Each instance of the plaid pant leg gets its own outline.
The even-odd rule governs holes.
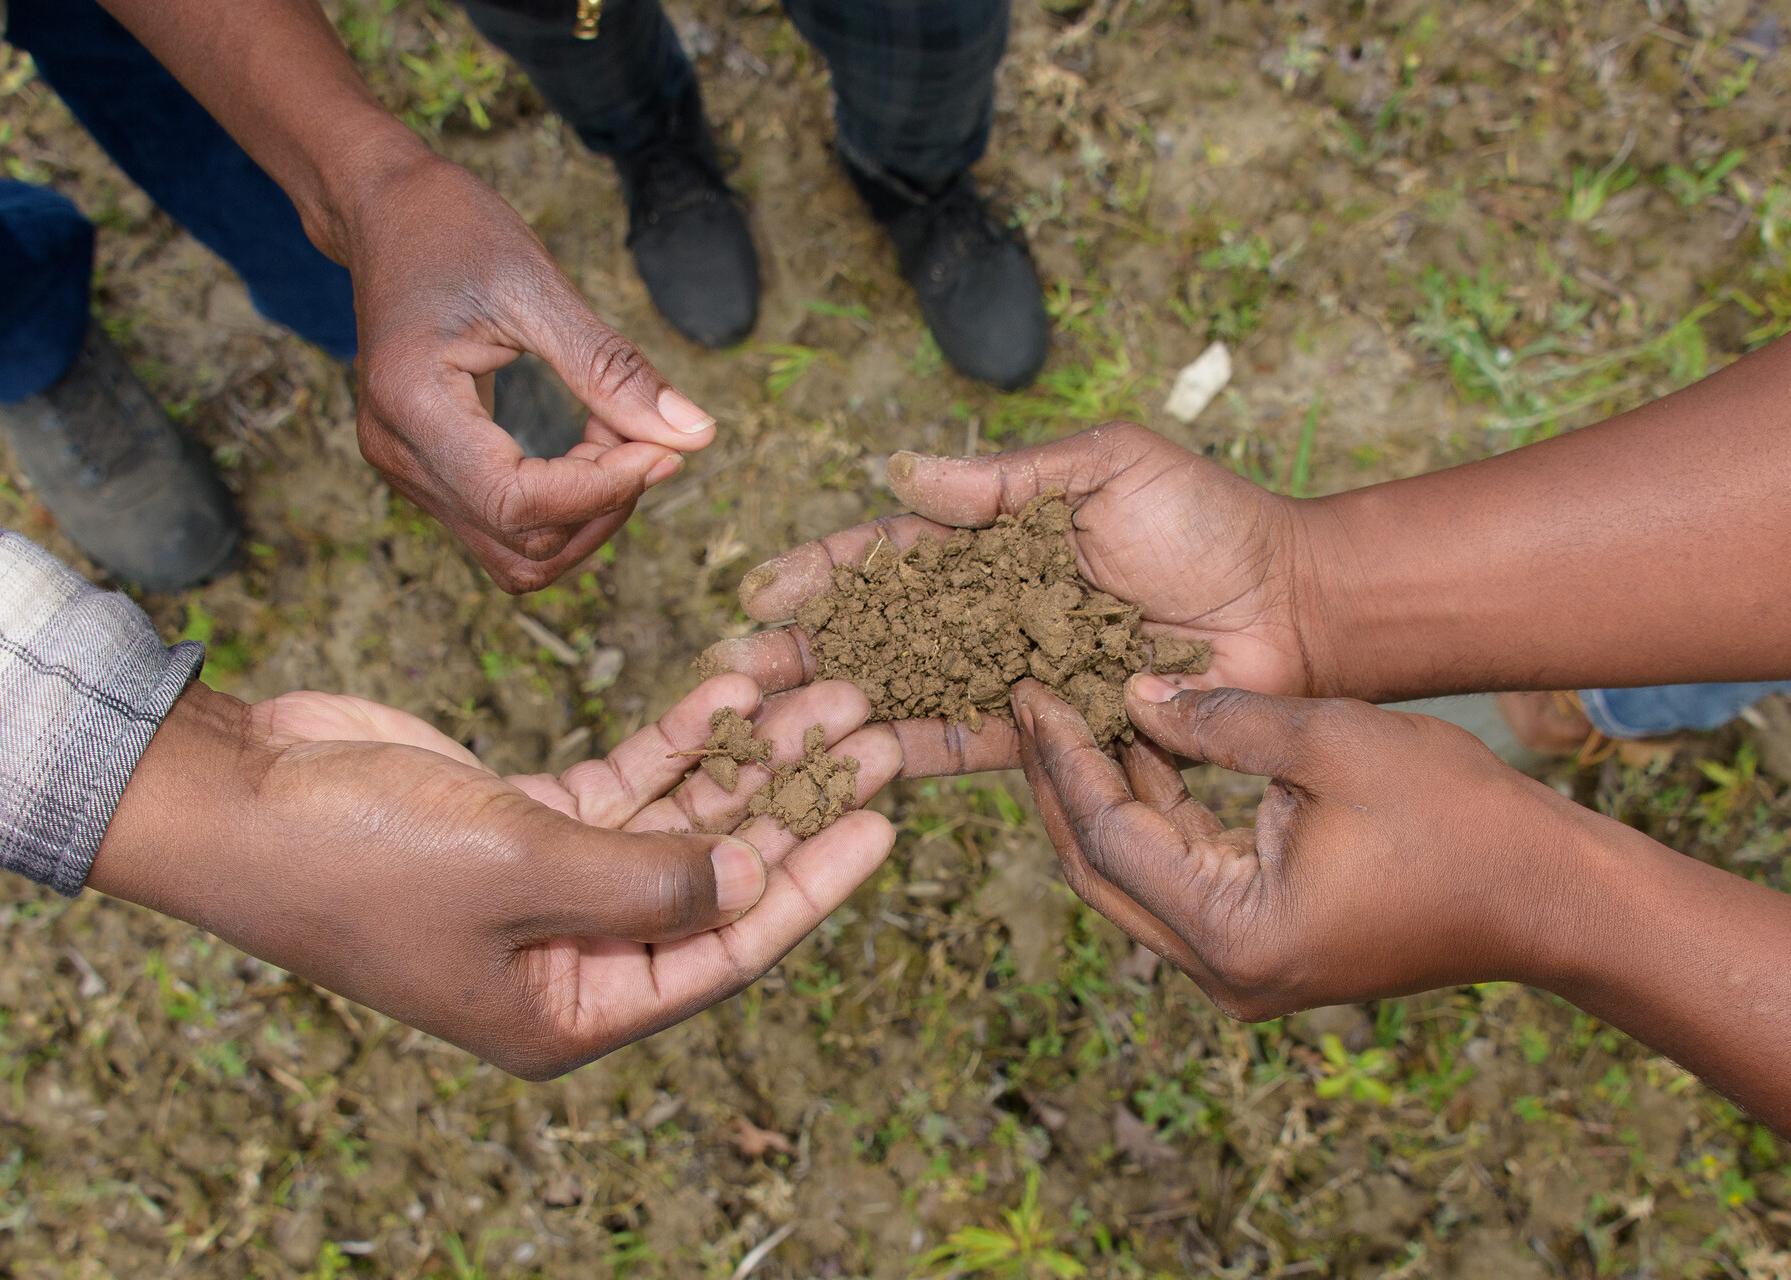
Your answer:
[[[573,35],[570,3],[542,4],[493,3],[489,0],[461,0],[473,25],[526,72],[548,105],[570,125],[589,149],[604,155],[625,154],[647,143],[662,131],[668,111],[697,90],[694,72],[658,0],[604,0],[597,37],[586,41]]]
[[[832,72],[840,148],[853,164],[873,175],[933,190],[972,165],[985,151],[992,125],[995,74],[1006,45],[1010,0],[783,0],[792,22],[826,59]]]

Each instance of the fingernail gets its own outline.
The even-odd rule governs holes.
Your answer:
[[[682,456],[674,454],[662,459],[647,472],[644,478],[644,485],[649,488],[659,484],[676,474],[682,468]]]
[[[1021,703],[1015,707],[1016,717],[1025,733],[1032,736],[1035,732],[1035,723],[1034,714],[1030,706]]]
[[[751,570],[743,576],[739,590],[740,596],[743,601],[749,600],[773,584],[777,578],[777,570],[766,563]]]
[[[657,401],[657,406],[663,420],[675,430],[689,434],[695,434],[713,425],[715,420],[674,388],[667,387],[661,391]]]
[[[1132,679],[1132,690],[1141,700],[1151,703],[1163,703],[1173,700],[1181,690],[1155,674],[1143,673]]]
[[[762,861],[756,849],[743,841],[729,840],[716,846],[711,853],[712,864],[716,880],[717,906],[724,913],[743,912],[755,904],[763,893],[765,877]]]
[[[891,455],[887,464],[887,475],[891,484],[905,483],[911,478],[917,463],[918,455],[909,451],[901,451]]]

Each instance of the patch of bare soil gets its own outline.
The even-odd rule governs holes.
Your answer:
[[[1084,715],[1102,746],[1133,737],[1122,703],[1125,679],[1147,667],[1163,672],[1199,672],[1211,662],[1209,644],[1141,636],[1139,610],[1093,587],[1081,576],[1067,538],[1072,514],[1060,494],[1045,494],[1016,516],[1002,516],[990,528],[919,542],[899,553],[887,541],[875,544],[861,565],[836,568],[833,589],[804,603],[796,618],[809,635],[820,677],[850,679],[868,696],[877,720],[940,716],[976,726],[985,714],[1008,717],[1010,687],[1029,675],[1052,689]]]

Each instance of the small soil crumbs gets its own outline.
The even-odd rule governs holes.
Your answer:
[[[985,530],[959,530],[944,540],[922,540],[899,554],[887,541],[873,547],[861,565],[836,568],[831,590],[804,603],[795,618],[809,636],[819,678],[848,678],[868,696],[874,721],[937,716],[978,726],[984,713],[1010,719],[1009,688],[1030,675],[1057,692],[1084,716],[1101,746],[1133,738],[1122,702],[1125,678],[1147,667],[1164,673],[1205,671],[1212,653],[1206,642],[1141,637],[1139,610],[1091,586],[1079,573],[1067,536],[1073,515],[1060,494],[1046,494]]]
[[[825,728],[817,723],[804,733],[804,756],[798,761],[774,768],[773,777],[752,796],[748,808],[752,815],[769,815],[796,836],[805,839],[830,826],[855,805],[860,761],[851,757],[836,757],[827,753]]]
[[[732,708],[723,706],[711,716],[709,736],[699,754],[703,756],[701,767],[724,791],[732,793],[738,783],[740,766],[749,763],[761,763],[768,760],[771,752],[771,742],[754,737],[753,725]]]

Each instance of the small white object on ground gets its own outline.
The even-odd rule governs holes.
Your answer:
[[[1199,356],[1179,372],[1164,406],[1165,412],[1183,424],[1191,424],[1229,382],[1232,370],[1229,350],[1223,342],[1213,342]]]

